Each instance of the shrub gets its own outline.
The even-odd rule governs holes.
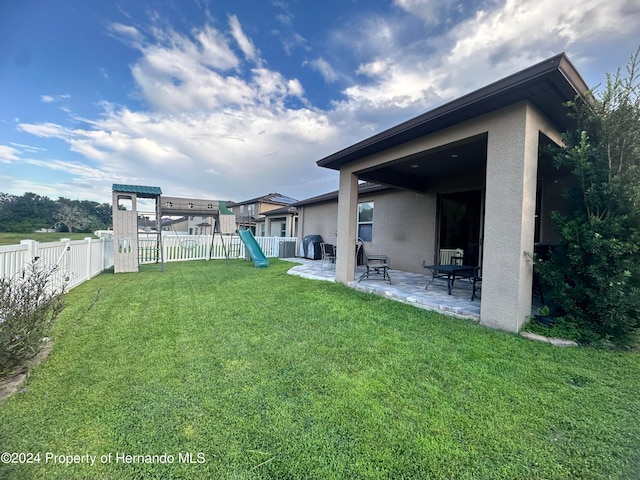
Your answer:
[[[0,279],[0,377],[14,372],[39,353],[43,344],[42,340],[54,320],[64,308],[63,297],[65,286],[54,286],[57,268],[45,268],[35,261],[13,278],[6,278]]]
[[[584,98],[570,103],[577,128],[564,134],[564,146],[554,154],[556,166],[571,171],[571,181],[566,185],[565,194],[569,209],[567,214],[553,213],[554,222],[561,239],[547,260],[537,260],[540,275],[564,322],[577,328],[583,339],[592,342],[612,342],[621,346],[633,342],[640,324],[640,83],[637,68],[640,49],[631,58],[625,78],[618,73],[608,76],[605,88],[599,96],[591,92]]]

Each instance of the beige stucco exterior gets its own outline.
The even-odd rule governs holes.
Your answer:
[[[550,179],[544,179],[538,169],[539,141],[541,133],[556,143],[561,143],[560,133],[532,104],[523,101],[347,164],[341,168],[338,199],[301,207],[299,237],[311,234],[320,234],[326,242],[337,243],[336,280],[345,283],[354,281],[356,257],[351,254],[357,233],[357,203],[374,201],[374,215],[372,241],[364,244],[368,254],[384,254],[390,257],[392,268],[413,272],[424,272],[423,265],[437,262],[437,212],[438,194],[480,189],[484,200],[484,227],[481,233],[483,278],[481,312],[481,323],[487,326],[516,332],[529,319],[531,308],[532,284],[532,266],[530,255],[534,250],[536,194],[541,184],[544,203],[540,242],[552,243],[557,236],[549,226],[550,205],[560,199],[560,188]],[[423,192],[394,189],[358,195],[358,175],[386,164],[479,135],[486,135],[486,161],[475,170],[457,172],[433,185]]]
[[[531,305],[533,268],[530,255],[534,250],[534,233],[539,144],[540,132],[560,142],[560,135],[533,106],[527,103],[521,103],[502,110],[492,120],[488,126],[487,169],[486,178],[483,274],[483,300],[481,306],[481,324],[517,332],[530,319]]]
[[[298,236],[300,240],[307,235],[321,235],[324,241],[328,243],[335,244],[337,239],[337,222],[338,208],[337,199],[324,202],[299,207],[299,212],[298,216],[299,220]]]

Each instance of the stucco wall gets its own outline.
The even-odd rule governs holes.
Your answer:
[[[337,199],[333,201],[309,205],[300,208],[298,232],[298,238],[301,239],[308,235],[321,235],[323,239],[326,243],[336,244],[337,216],[338,206]]]
[[[372,241],[364,243],[365,253],[370,254],[385,254],[391,259],[391,268],[411,272],[424,273],[423,263],[431,264],[435,253],[436,195],[432,193],[425,194],[398,190],[363,196],[359,197],[359,202],[374,201],[374,211]]]
[[[367,254],[386,254],[391,260],[392,268],[406,271],[424,273],[423,263],[432,263],[435,251],[436,194],[396,190],[379,193],[368,194],[359,197],[359,202],[374,201],[374,213],[372,242],[365,242],[364,247]],[[327,243],[336,243],[335,237],[338,207],[337,200],[320,204],[304,206],[299,238],[312,234],[320,234]]]

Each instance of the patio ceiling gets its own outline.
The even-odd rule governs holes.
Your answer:
[[[393,162],[362,171],[357,172],[360,179],[400,188],[417,191],[425,191],[435,184],[447,178],[463,172],[467,173],[476,172],[480,175],[484,175],[487,155],[487,135],[483,134],[469,138],[437,148],[399,159]]]

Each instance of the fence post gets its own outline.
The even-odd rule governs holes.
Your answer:
[[[37,242],[33,240],[27,239],[26,240],[22,240],[21,239],[20,244],[25,245],[27,245],[27,254],[29,259],[29,263],[34,262],[32,261],[36,260],[37,254]]]
[[[100,269],[102,273],[106,269],[105,252],[105,239],[104,237],[100,237],[101,245],[100,251],[101,265]]]
[[[87,252],[86,259],[87,263],[86,272],[86,278],[88,281],[91,277],[91,267],[92,247],[91,242],[92,244],[92,238],[90,237],[85,237],[84,240],[86,241],[87,245]]]

